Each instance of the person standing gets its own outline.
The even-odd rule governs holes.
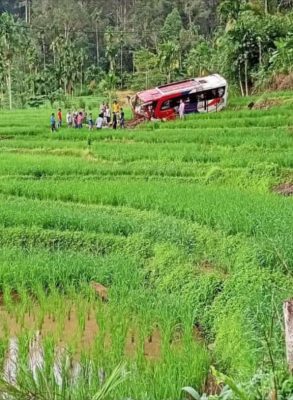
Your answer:
[[[60,107],[57,114],[58,124],[58,128],[61,128],[62,126],[62,111]]]
[[[120,107],[117,101],[115,100],[113,103],[113,114],[114,112],[117,116],[117,118],[120,110]]]
[[[76,128],[77,130],[78,126],[78,113],[76,110],[73,115],[73,122],[74,128]]]
[[[66,121],[68,129],[69,128],[71,128],[73,123],[73,119],[72,115],[70,111],[68,111],[66,117]]]
[[[181,98],[179,106],[179,115],[180,119],[184,119],[185,115],[185,104],[183,100]]]
[[[111,111],[108,103],[107,102],[104,116],[106,120],[107,126],[110,126],[111,118]]]
[[[98,130],[102,129],[103,125],[103,113],[100,113],[96,121],[96,127]]]
[[[121,108],[120,111],[120,128],[123,129],[125,128],[125,114],[123,108]]]
[[[118,120],[117,119],[117,113],[114,113],[113,111],[113,121],[112,126],[115,131],[117,128],[117,124]]]
[[[90,131],[92,131],[94,127],[94,122],[92,114],[90,112],[88,120],[88,126]]]
[[[113,103],[113,108],[112,106],[113,114],[113,129],[117,130],[117,125],[118,121],[120,108],[118,102],[115,100]]]
[[[78,129],[82,129],[83,125],[83,121],[84,117],[82,112],[79,112],[78,116],[77,117],[77,125]]]
[[[50,119],[51,132],[54,133],[52,132],[56,132],[56,124],[55,115],[56,114],[52,113]]]

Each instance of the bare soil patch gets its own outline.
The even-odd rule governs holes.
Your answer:
[[[143,117],[139,117],[141,118],[136,118],[126,122],[126,128],[130,129],[134,129],[135,128],[146,121],[147,120]]]
[[[215,274],[223,279],[227,278],[228,274],[226,271],[225,266],[217,265],[213,264],[211,261],[207,260],[204,260],[197,264],[197,268],[198,268],[200,273],[207,275],[215,275]]]
[[[293,183],[284,183],[275,187],[274,190],[277,193],[284,196],[293,196]]]
[[[200,264],[200,270],[204,273],[209,274],[213,274],[215,271],[215,267],[211,262],[207,260],[203,260]]]
[[[159,330],[160,329],[155,329],[150,335],[144,344],[144,354],[147,358],[152,359],[158,359],[160,358],[161,350],[161,340],[162,342],[161,334]]]
[[[99,297],[103,302],[107,302],[108,300],[108,289],[104,286],[101,284],[96,282],[92,282],[91,285],[91,286],[95,293],[97,297]]]
[[[54,338],[55,342],[62,348],[66,348],[71,345],[75,350],[75,357],[79,358],[81,353],[91,351],[94,347],[98,336],[102,334],[105,348],[110,350],[112,345],[112,339],[111,332],[101,333],[97,320],[95,309],[91,308],[84,317],[84,324],[82,329],[80,325],[80,312],[73,306],[69,307],[66,313],[59,318],[54,315],[48,314],[43,315],[38,305],[34,305],[32,309],[21,316],[17,316],[7,310],[4,306],[0,306],[0,339],[18,337],[25,332],[38,333],[42,339],[48,337]],[[134,357],[142,344],[145,358],[151,361],[155,361],[161,359],[161,349],[162,337],[159,329],[155,328],[148,337],[141,339],[139,333],[134,329],[130,329],[127,334],[125,339],[124,350],[125,355],[129,357]]]
[[[128,106],[129,104],[129,98],[130,98],[136,93],[133,91],[129,90],[126,90],[122,91],[118,91],[116,92],[119,103],[124,106]]]
[[[54,339],[58,347],[65,349],[72,345],[74,349],[74,356],[77,360],[83,352],[88,352],[92,351],[99,336],[103,339],[105,349],[111,349],[112,345],[112,331],[102,332],[98,323],[99,318],[95,307],[89,306],[84,309],[80,309],[75,305],[65,300],[64,307],[57,313],[53,310],[44,312],[41,308],[36,299],[32,298],[33,302],[22,311],[13,307],[20,307],[21,301],[21,296],[15,291],[10,294],[11,305],[7,306],[5,300],[4,295],[0,291],[0,338],[17,338],[25,332],[29,332],[32,334],[38,333],[42,342],[44,338],[50,337]],[[162,333],[157,324],[149,333],[147,337],[142,338],[137,328],[130,327],[124,339],[124,354],[128,357],[135,357],[141,349],[146,359],[150,361],[157,361],[161,359],[162,355]],[[97,282],[91,282],[90,286],[93,290],[95,294],[103,303],[108,301],[108,288]],[[183,332],[179,328],[174,331],[169,343],[175,351],[182,349],[183,340],[182,336]],[[193,337],[195,342],[205,343],[204,333],[201,327],[196,324],[193,330]],[[209,264],[204,266],[208,268]],[[108,307],[105,303],[104,307]]]
[[[278,99],[265,99],[259,101],[253,105],[253,109],[258,110],[268,110],[274,107],[280,106],[282,103],[282,101]]]
[[[273,80],[271,84],[271,89],[274,90],[292,90],[293,88],[293,73],[289,74],[280,74],[276,76]]]
[[[12,291],[10,294],[11,299],[13,303],[18,303],[20,300],[20,296],[17,291]],[[4,304],[4,296],[3,292],[0,292],[0,306],[3,306]]]
[[[210,373],[209,374],[203,387],[203,392],[208,394],[211,395],[219,395],[222,389],[222,388],[217,382],[215,377]]]

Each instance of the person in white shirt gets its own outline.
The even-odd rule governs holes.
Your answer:
[[[73,119],[72,115],[70,111],[68,111],[66,117],[67,126],[68,128],[72,127],[73,123]]]
[[[109,127],[111,120],[111,111],[109,106],[107,103],[105,111],[104,116],[106,120],[106,123]]]
[[[179,108],[179,115],[180,119],[184,119],[185,111],[185,104],[183,100],[181,98]]]
[[[102,129],[103,125],[103,115],[102,113],[100,114],[99,115],[96,121],[96,128],[98,129]]]

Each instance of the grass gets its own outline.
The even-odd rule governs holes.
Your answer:
[[[272,188],[281,183],[293,181],[292,121],[290,95],[286,92],[275,95],[282,103],[268,110],[247,110],[246,105],[250,100],[232,99],[230,107],[221,113],[189,117],[185,121],[146,124],[135,130],[104,130],[90,133],[86,128],[80,131],[64,128],[52,135],[48,125],[51,109],[3,111],[0,120],[0,298],[1,302],[0,343],[0,358],[4,363],[8,344],[17,325],[21,364],[26,371],[30,339],[37,328],[44,332],[49,317],[55,323],[53,333],[43,335],[42,343],[46,362],[45,373],[51,386],[55,384],[51,374],[55,348],[60,348],[60,340],[74,360],[78,358],[83,372],[73,398],[85,398],[102,388],[102,381],[91,379],[105,371],[107,376],[122,361],[130,375],[112,394],[113,398],[144,398],[163,399],[178,398],[182,386],[193,386],[200,392],[205,388],[210,364],[240,380],[249,379],[260,368],[271,369],[271,354],[277,367],[284,364],[283,348],[279,339],[283,337],[282,318],[282,302],[292,295],[293,245],[292,227],[293,221],[292,198],[276,195]],[[109,303],[105,304],[94,295],[90,285],[93,281],[104,285],[109,290]],[[75,338],[61,338],[67,323],[76,314]],[[92,347],[90,352],[83,344],[87,335]],[[18,378],[27,384],[24,371]],[[28,312],[35,323],[28,326]],[[94,323],[98,331],[89,332]]]

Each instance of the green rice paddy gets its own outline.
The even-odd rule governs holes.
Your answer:
[[[260,369],[271,370],[271,353],[276,367],[282,368],[284,361],[282,302],[293,294],[293,198],[276,193],[275,188],[280,184],[293,183],[293,135],[292,92],[274,95],[281,103],[268,109],[248,110],[246,105],[250,100],[232,99],[229,109],[220,113],[194,116],[182,122],[151,123],[132,130],[105,130],[93,132],[63,128],[52,134],[48,126],[50,110],[21,110],[12,112],[1,111],[0,122],[0,315],[0,364],[4,366],[10,337],[19,339],[19,365],[25,365],[31,339],[37,330],[41,333],[48,376],[56,348],[63,348],[86,369],[90,362],[94,377],[102,370],[107,377],[119,363],[125,362],[129,375],[126,381],[116,389],[114,398],[151,399],[178,399],[182,386],[192,386],[201,392],[205,390],[211,365],[239,380],[249,379]],[[84,375],[79,387],[93,394],[102,382]],[[92,288],[93,281],[102,285],[108,290],[108,302],[104,304]]]

